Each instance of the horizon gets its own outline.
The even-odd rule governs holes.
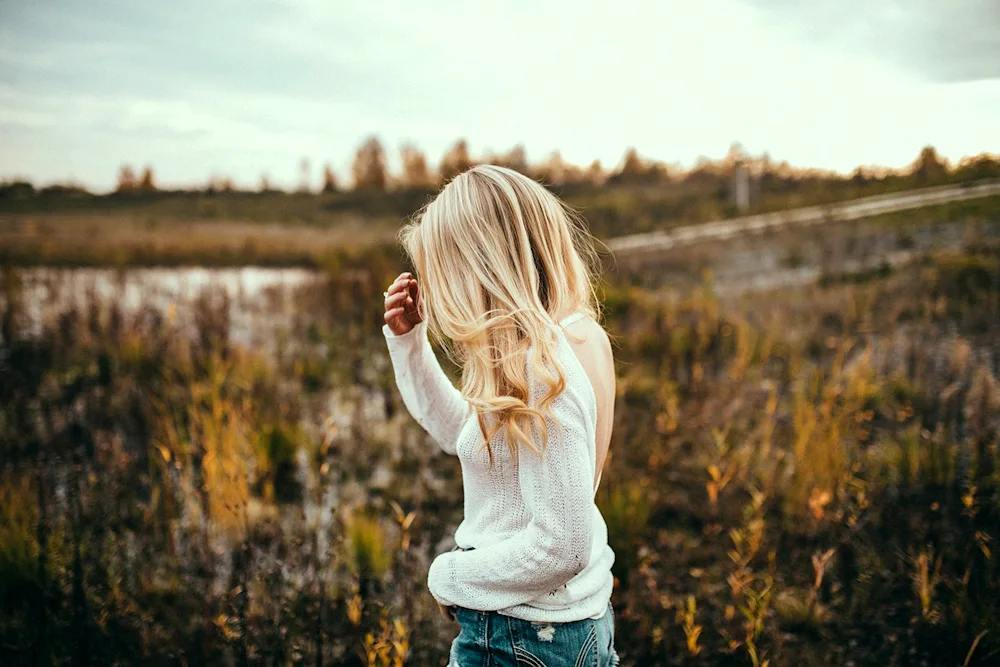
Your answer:
[[[765,158],[775,167],[783,167],[796,176],[812,176],[846,179],[861,169],[867,176],[879,179],[891,176],[904,176],[917,162],[925,148],[933,149],[944,166],[950,170],[956,169],[963,161],[983,157],[1000,162],[1000,153],[984,152],[952,158],[942,155],[933,146],[925,145],[907,163],[897,166],[873,165],[858,165],[851,169],[843,171],[791,164],[766,152],[759,155],[744,155],[751,164]],[[225,174],[212,174],[204,180],[185,183],[162,183],[157,176],[155,165],[144,163],[122,163],[117,170],[128,167],[137,183],[146,168],[151,170],[155,190],[163,192],[196,192],[228,181],[234,192],[260,192],[264,182],[250,183],[235,182]],[[98,196],[111,195],[121,190],[119,181],[105,189],[93,188],[82,182],[69,180],[46,182],[38,182],[22,176],[0,176],[0,185],[8,185],[20,182],[28,183],[39,191],[45,188],[63,186],[80,188],[90,194]],[[719,157],[700,156],[695,164],[687,165],[663,161],[636,151],[646,167],[661,166],[668,168],[672,178],[687,178],[703,160],[713,166],[725,165],[726,155]],[[324,167],[327,163],[311,165],[311,174],[319,178],[311,178],[308,190],[301,189],[302,183],[275,183],[268,180],[268,191],[289,194],[306,192],[320,194]],[[414,187],[398,180],[405,174],[397,163],[395,170],[388,164],[386,173],[389,178],[386,191]],[[478,155],[470,150],[471,164],[501,164],[504,155],[500,153]],[[622,158],[614,165],[600,165],[605,176],[620,175],[625,157],[634,147],[628,147],[623,152]],[[433,187],[441,185],[439,167],[443,160],[432,161],[426,155],[428,174],[437,180]],[[339,192],[356,190],[356,184],[345,180],[346,174],[335,171]],[[544,171],[546,159],[532,160],[528,157],[527,165],[532,173]],[[585,171],[589,164],[569,164],[565,165]]]
[[[214,176],[229,177],[240,188],[255,188],[265,174],[276,187],[293,190],[300,182],[300,161],[308,159],[314,187],[326,162],[346,184],[355,150],[371,134],[382,140],[391,173],[400,171],[399,146],[414,143],[434,166],[457,140],[465,137],[475,158],[523,145],[532,164],[542,163],[556,149],[568,163],[585,166],[598,159],[606,171],[613,170],[631,146],[647,159],[690,170],[701,156],[718,161],[736,141],[751,155],[769,154],[775,162],[847,175],[857,167],[903,169],[929,144],[948,162],[1000,149],[1000,34],[1000,5],[984,0],[964,0],[941,7],[932,3],[842,4],[821,2],[802,8],[780,0],[714,0],[695,6],[624,1],[611,10],[560,3],[540,8],[514,0],[488,12],[449,0],[425,8],[390,2],[349,2],[335,9],[322,2],[216,0],[203,5],[137,7],[115,0],[83,3],[66,0],[0,7],[0,138],[6,149],[0,157],[0,179],[24,178],[36,184],[77,183],[96,193],[113,189],[120,165],[151,166],[162,188],[184,188],[203,184]],[[488,51],[482,27],[517,47]]]

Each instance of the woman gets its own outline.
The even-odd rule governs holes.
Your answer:
[[[568,209],[553,195],[530,178],[507,168],[482,164],[456,177],[399,235],[423,285],[409,273],[401,273],[385,293],[384,333],[401,395],[408,410],[445,452],[458,456],[463,474],[464,519],[455,534],[456,548],[435,558],[428,572],[428,588],[447,617],[458,621],[462,629],[452,645],[450,665],[606,666],[618,663],[613,645],[612,574],[613,553],[607,542],[607,527],[593,499],[609,444],[615,392],[613,357],[608,337],[599,323],[594,283],[596,256],[587,233]],[[453,343],[447,354],[462,367],[462,391],[457,390],[440,367],[430,345],[428,332]]]

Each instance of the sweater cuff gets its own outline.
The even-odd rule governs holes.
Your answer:
[[[420,333],[426,331],[427,321],[423,320],[412,327],[410,331],[400,335],[394,334],[387,324],[382,324],[382,332],[385,338],[389,341],[397,342],[401,343],[419,339],[424,334]]]

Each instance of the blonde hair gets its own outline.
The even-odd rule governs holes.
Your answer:
[[[493,466],[492,438],[501,428],[512,458],[516,458],[519,444],[541,454],[532,437],[535,420],[541,429],[542,449],[549,442],[545,419],[552,416],[550,405],[566,386],[564,370],[556,358],[552,326],[568,314],[581,310],[597,321],[601,313],[594,282],[599,260],[582,219],[542,185],[515,170],[493,165],[479,165],[457,176],[399,232],[399,238],[420,279],[424,312],[429,331],[440,343],[449,338],[454,346],[442,345],[448,357],[462,368],[462,395],[472,404]],[[549,389],[533,407],[533,378],[540,378]],[[535,349],[534,359],[527,359],[530,347]]]

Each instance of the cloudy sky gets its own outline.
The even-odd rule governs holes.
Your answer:
[[[379,0],[176,0],[162,3],[137,0],[0,0],[0,178],[20,176],[42,183],[74,179],[96,189],[110,188],[120,163],[152,164],[161,183],[184,185],[204,182],[211,174],[225,174],[250,187],[266,172],[276,184],[294,185],[302,157],[318,168],[328,160],[343,179],[355,148],[367,134],[376,133],[394,156],[402,141],[415,142],[435,162],[455,139],[466,136],[474,153],[504,150],[521,141],[534,161],[557,149],[571,162],[616,164],[630,144],[644,155],[688,166],[701,155],[721,158],[732,141],[795,164],[848,171],[858,164],[906,165],[927,142],[951,159],[984,151],[1000,152],[1000,0],[743,0],[568,2],[521,0],[411,2]]]

